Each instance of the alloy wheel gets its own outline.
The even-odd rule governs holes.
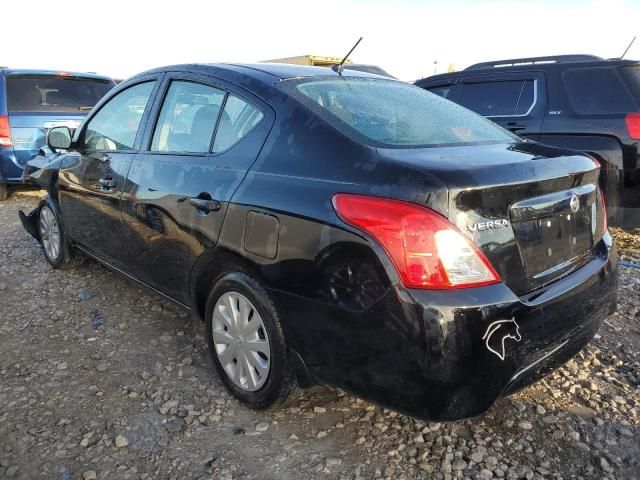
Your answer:
[[[53,261],[57,260],[61,251],[61,240],[60,229],[56,217],[48,206],[44,206],[40,211],[39,220],[39,227],[40,235],[44,251],[48,258]]]
[[[253,304],[242,294],[235,292],[225,292],[217,301],[213,311],[212,332],[213,341],[218,358],[225,372],[238,388],[248,391],[257,391],[263,386],[268,377],[271,361],[271,351],[266,329],[260,314]]]

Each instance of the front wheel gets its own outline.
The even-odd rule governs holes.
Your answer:
[[[239,399],[259,409],[266,409],[286,403],[297,391],[296,379],[290,364],[289,356],[278,313],[274,303],[265,289],[253,278],[243,273],[235,272],[225,275],[216,282],[208,298],[206,309],[206,323],[207,341],[214,364],[227,388]]]
[[[57,214],[49,205],[45,204],[40,209],[38,217],[38,228],[40,240],[45,257],[53,268],[59,268],[63,266],[73,267],[82,263],[84,259],[83,257],[76,255],[72,252]]]

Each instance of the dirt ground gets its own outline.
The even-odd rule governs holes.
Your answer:
[[[400,415],[332,389],[320,387],[305,392],[286,410],[256,413],[229,396],[214,371],[205,345],[203,325],[178,308],[92,261],[67,271],[51,269],[42,255],[39,244],[22,229],[16,210],[35,207],[40,192],[17,192],[0,207],[0,478],[43,479],[290,479],[539,478],[640,479],[640,233],[615,231],[623,256],[618,308],[584,352],[546,379],[512,397],[501,400],[481,418],[449,424],[428,423]]]

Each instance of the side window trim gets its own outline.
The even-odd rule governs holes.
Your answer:
[[[518,118],[525,117],[529,116],[537,104],[538,102],[538,79],[533,79],[533,100],[530,106],[525,113],[521,114],[501,115],[496,115],[488,116],[485,118]],[[516,103],[516,108],[518,107],[522,94],[524,90],[527,79],[523,79],[523,83],[518,99]]]
[[[458,86],[463,89],[465,84],[490,83],[495,83],[503,81],[522,81],[524,86],[524,82],[531,80],[534,82],[533,89],[533,102],[524,114],[497,115],[482,115],[486,118],[523,118],[531,115],[534,110],[539,107],[541,103],[545,100],[545,92],[543,87],[545,84],[545,74],[541,71],[528,71],[527,72],[492,74],[476,74],[465,76],[461,76],[458,81]],[[518,103],[516,103],[516,108],[518,107]]]
[[[207,156],[214,155],[213,150],[216,137],[224,112],[227,102],[229,95],[229,91],[225,89],[225,95],[221,104],[221,108],[220,108],[216,122],[210,142],[207,154]]]
[[[223,154],[232,149],[250,135],[266,118],[266,114],[263,108],[259,107],[256,103],[237,93],[226,90],[226,94],[214,132],[208,156],[218,156]],[[262,117],[259,122],[252,126],[252,128],[242,137],[225,149],[217,152],[213,151],[218,130],[230,94],[247,104],[253,107],[257,110],[262,113]]]
[[[83,146],[79,147],[83,152],[94,153],[98,152],[123,153],[134,153],[139,152],[142,148],[141,144],[147,125],[149,116],[154,105],[160,87],[163,82],[164,73],[160,74],[140,77],[136,83],[126,84],[116,87],[112,93],[103,99],[96,105],[97,109],[83,122],[82,128],[77,130],[74,136],[73,143],[77,144],[84,141],[85,134],[88,126],[93,119],[111,99],[128,89],[144,83],[154,82],[154,86],[149,97],[140,121],[132,149],[122,150],[88,149]]]

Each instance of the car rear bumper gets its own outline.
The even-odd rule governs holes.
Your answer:
[[[303,322],[300,310],[296,322],[288,321],[285,330],[310,371],[322,382],[335,385],[364,398],[413,416],[431,420],[457,420],[482,414],[499,398],[531,383],[567,361],[590,341],[606,317],[616,308],[617,256],[611,237],[608,233],[598,246],[598,255],[582,268],[525,297],[518,297],[503,284],[471,289],[436,291],[395,289],[367,312],[328,311],[307,305]]]
[[[14,151],[12,147],[0,147],[0,183],[15,184],[20,183],[23,169],[16,161]]]

